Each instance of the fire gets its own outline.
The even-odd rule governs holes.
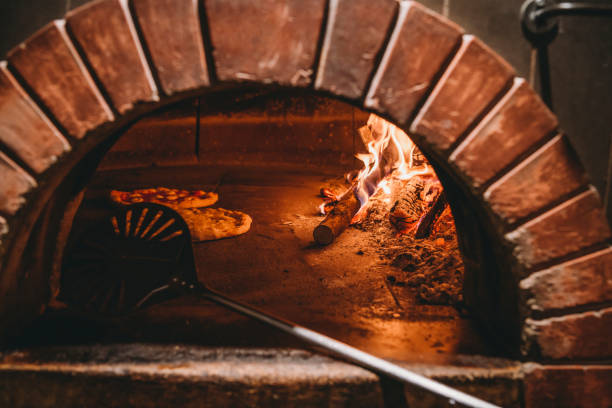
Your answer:
[[[386,195],[390,194],[389,179],[394,178],[401,180],[408,180],[416,176],[433,175],[433,169],[425,162],[419,165],[415,164],[414,155],[417,150],[415,145],[406,133],[391,123],[376,115],[371,114],[366,125],[358,130],[369,152],[355,155],[365,165],[359,172],[352,187],[353,191],[361,206],[353,221],[359,220],[371,196],[382,190]]]
[[[414,237],[419,239],[429,236],[447,205],[446,196],[433,170],[411,139],[399,128],[372,113],[368,119],[367,124],[358,130],[367,152],[355,155],[363,164],[362,170],[349,172],[344,178],[351,186],[342,194],[338,195],[326,188],[321,189],[320,194],[324,201],[319,208],[320,213],[327,216],[313,231],[313,236],[318,245],[328,245],[351,224],[367,225],[366,218],[370,213],[369,201],[381,203],[373,206],[375,214],[388,211],[389,220],[398,234],[414,233]]]

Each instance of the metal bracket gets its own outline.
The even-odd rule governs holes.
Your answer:
[[[526,0],[521,7],[521,25],[523,33],[526,39],[530,41],[536,48],[548,45],[553,41],[558,33],[559,27],[557,17],[564,16],[612,16],[612,4],[597,3],[591,2],[580,2],[549,0]]]
[[[608,4],[589,2],[567,2],[555,0],[526,0],[521,7],[521,26],[524,37],[532,44],[537,53],[540,82],[540,94],[547,106],[552,110],[552,93],[550,81],[550,72],[548,58],[548,46],[556,37],[559,31],[558,16],[612,16],[612,4]]]

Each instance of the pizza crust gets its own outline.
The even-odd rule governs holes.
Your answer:
[[[250,228],[252,221],[250,216],[239,211],[229,210],[221,208],[198,208],[192,209],[182,208],[177,210],[188,226],[191,233],[191,237],[193,241],[205,241],[221,239],[240,235],[246,233]]]
[[[111,200],[120,204],[127,205],[143,202],[149,202],[167,206],[173,209],[188,208],[197,208],[210,206],[218,201],[218,194],[213,192],[206,192],[201,190],[193,191],[175,189],[171,189],[163,187],[141,189],[130,191],[126,191],[112,190],[110,194]]]
[[[184,219],[190,230],[192,241],[204,241],[221,239],[236,236],[246,233],[250,228],[252,221],[250,216],[239,211],[228,210],[221,208],[201,208],[214,204],[218,199],[218,194],[200,190],[192,191],[159,187],[154,188],[126,191],[112,190],[110,194],[111,200],[119,204],[128,205],[141,202],[147,202],[159,204],[173,209]]]

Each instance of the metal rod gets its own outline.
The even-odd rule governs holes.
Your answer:
[[[542,99],[552,111],[552,93],[550,81],[550,70],[547,47],[556,37],[559,31],[559,21],[555,17],[568,16],[612,16],[612,4],[607,4],[591,2],[581,2],[546,0],[526,0],[521,7],[521,24],[523,35],[534,47],[537,51],[538,67]]]
[[[552,90],[550,75],[550,68],[548,56],[548,46],[542,46],[537,48],[537,59],[538,69],[540,81],[540,94],[544,102],[548,107],[552,111],[554,111],[553,107]]]
[[[290,322],[272,316],[266,313],[232,300],[205,287],[199,286],[196,293],[218,304],[277,328],[308,343],[318,346],[372,371],[379,373],[403,382],[409,383],[449,399],[449,403],[459,403],[467,407],[482,408],[493,408],[497,406],[420,375],[394,364],[319,333]]]
[[[577,2],[562,2],[554,4],[548,5],[540,9],[535,10],[532,15],[532,18],[537,22],[547,18],[561,16],[599,16],[612,15],[612,5],[599,3]]]

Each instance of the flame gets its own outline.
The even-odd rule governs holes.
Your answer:
[[[408,180],[416,176],[434,174],[433,169],[425,163],[416,167],[414,160],[414,155],[416,151],[416,146],[406,133],[391,123],[376,115],[371,114],[367,122],[366,128],[361,129],[362,138],[370,136],[371,140],[367,142],[367,154],[357,154],[356,157],[363,162],[364,166],[358,173],[353,189],[355,195],[362,205],[353,220],[361,219],[361,215],[371,196],[375,194],[382,189],[383,193],[390,195],[389,176],[400,180]]]
[[[327,213],[326,209],[325,208],[328,203],[324,201],[318,208],[318,211],[320,215],[326,215]]]

